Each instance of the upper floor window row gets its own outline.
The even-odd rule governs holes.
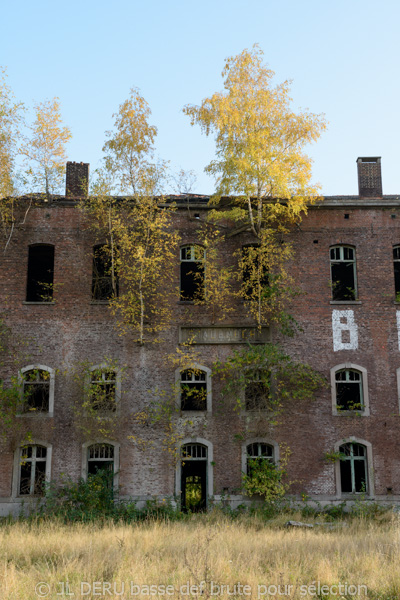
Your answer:
[[[28,267],[26,297],[26,302],[43,303],[53,303],[54,281],[54,265],[55,247],[49,244],[36,244],[28,247]],[[351,302],[357,300],[357,277],[355,248],[351,246],[338,245],[330,248],[330,259],[332,298],[335,301]],[[201,245],[192,244],[181,247],[180,252],[180,301],[192,301],[204,299],[205,277],[205,250]],[[91,295],[93,301],[108,301],[119,294],[119,281],[110,249],[103,244],[94,246],[93,251],[92,284]],[[269,284],[268,270],[264,266],[260,266],[260,258],[257,252],[257,246],[243,246],[243,283],[246,294],[253,292],[255,275],[260,285],[265,286]],[[393,259],[396,300],[400,300],[400,244],[393,247]]]

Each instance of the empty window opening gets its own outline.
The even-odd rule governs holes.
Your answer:
[[[271,445],[261,442],[254,442],[256,443],[249,444],[246,448],[247,459],[246,464],[246,471],[248,476],[250,476],[252,471],[260,461],[264,461],[266,460],[272,463],[274,462],[274,449]]]
[[[50,245],[35,245],[29,246],[28,261],[27,292],[26,300],[29,302],[51,302],[53,298],[54,257],[54,246]]]
[[[207,410],[207,373],[199,369],[190,369],[181,372],[180,388],[181,410],[188,411],[203,411]]]
[[[336,387],[336,404],[338,410],[350,411],[354,410],[362,411],[364,408],[363,398],[362,375],[359,371],[347,369],[343,370],[337,371],[335,375]]]
[[[340,467],[341,489],[342,493],[368,493],[367,464],[367,456],[366,447],[360,444],[354,443],[347,443],[339,447],[339,451],[341,455],[340,462]]]
[[[259,369],[252,373],[246,373],[245,398],[245,407],[247,411],[262,410],[268,409],[269,405],[271,379],[270,372]]]
[[[181,450],[181,507],[184,512],[199,512],[205,510],[207,506],[207,476],[208,456],[207,447],[201,444],[185,444]]]
[[[332,295],[332,299],[338,301],[355,301],[357,296],[356,283],[356,265],[355,252],[354,248],[343,246],[338,246],[330,249],[331,275]]]
[[[43,412],[49,412],[50,394],[50,372],[40,369],[31,369],[33,370],[23,372],[23,395],[22,412],[26,413]]]
[[[113,371],[105,371],[101,369],[95,369],[91,371],[91,377],[89,393],[90,395],[90,406],[92,410],[103,412],[116,412],[116,373]]]
[[[104,479],[109,487],[113,487],[114,465],[114,448],[111,444],[97,443],[88,447],[87,452],[87,470],[88,478],[100,474]]]
[[[399,246],[395,246],[393,249],[393,260],[394,270],[395,288],[396,300],[400,302],[400,244]]]
[[[105,245],[98,245],[93,248],[93,263],[92,286],[92,299],[99,301],[106,301],[114,296],[118,296],[119,290],[119,282],[114,270],[114,278],[113,275],[113,268],[111,256],[111,251],[109,247]]]
[[[19,495],[24,496],[28,495],[33,496],[43,496],[45,492],[46,471],[47,451],[46,447],[38,445],[29,445],[21,448],[20,457],[20,468],[19,491]]]
[[[183,246],[180,251],[180,297],[181,301],[191,301],[198,300],[202,301],[204,298],[204,267],[205,251],[201,246],[195,245]]]

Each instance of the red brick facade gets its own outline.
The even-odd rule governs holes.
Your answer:
[[[66,475],[76,479],[86,472],[87,443],[108,441],[103,439],[84,440],[75,427],[72,406],[79,390],[72,374],[75,366],[86,362],[96,366],[110,359],[125,369],[121,384],[119,439],[114,439],[119,496],[145,499],[154,496],[171,497],[180,491],[179,471],[162,445],[161,425],[156,424],[139,427],[132,416],[150,401],[150,389],[167,389],[174,384],[175,374],[162,358],[173,352],[179,343],[179,327],[187,325],[210,326],[210,320],[205,307],[180,303],[177,295],[173,321],[160,343],[140,346],[127,335],[120,336],[107,304],[91,302],[92,250],[96,242],[81,212],[72,200],[59,199],[30,208],[25,224],[16,228],[0,264],[1,296],[4,318],[20,348],[20,369],[29,365],[44,365],[55,370],[54,415],[36,414],[19,417],[21,426],[1,448],[0,475],[0,514],[18,510],[22,499],[19,492],[20,462],[18,453],[24,430],[32,431],[32,443],[45,443],[50,450],[47,460],[51,480],[58,481]],[[400,499],[399,393],[396,370],[400,368],[399,336],[394,278],[393,247],[400,243],[400,204],[397,196],[355,197],[325,197],[290,235],[296,249],[291,270],[304,293],[294,299],[292,312],[304,331],[283,341],[286,351],[293,357],[309,364],[330,381],[330,371],[336,366],[365,369],[368,385],[369,414],[352,411],[335,412],[330,388],[322,389],[312,401],[290,404],[277,425],[264,436],[266,443],[287,445],[291,452],[288,468],[292,494],[306,494],[321,501],[340,501],[347,497],[340,489],[340,464],[325,461],[325,454],[352,440],[364,447],[368,470],[367,497],[395,501]],[[243,501],[238,492],[241,482],[243,448],[250,439],[239,441],[234,436],[241,431],[240,420],[231,406],[220,402],[220,383],[217,376],[212,382],[212,410],[194,416],[186,431],[186,441],[208,444],[207,494],[210,498],[228,494],[238,503]],[[54,303],[26,303],[28,247],[33,244],[51,244],[55,247],[54,270]],[[335,245],[355,248],[357,291],[356,300],[332,301],[330,250]],[[192,199],[190,214],[185,205],[177,210],[176,225],[181,231],[181,245],[198,242],[197,232],[208,210],[203,199]],[[199,364],[210,369],[215,361],[226,358],[238,344],[199,344]],[[229,263],[236,248],[250,241],[247,233],[227,239],[223,260]],[[240,326],[250,322],[239,305],[223,325]],[[143,449],[133,438],[137,433],[154,444]],[[176,282],[179,286],[179,252],[177,248]],[[251,432],[253,415],[244,416]],[[349,322],[353,332],[346,329]]]

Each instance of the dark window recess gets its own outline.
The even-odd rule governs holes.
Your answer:
[[[108,300],[114,296],[114,293],[112,277],[112,263],[109,248],[103,245],[95,246],[93,250],[93,264],[92,287],[92,300]],[[119,289],[119,284],[118,277],[114,274],[115,282],[115,293],[118,297]]]
[[[342,456],[340,462],[340,467],[341,485],[342,493],[368,493],[367,470],[366,448],[363,445],[355,443],[348,443],[339,447],[339,451]]]
[[[207,408],[207,390],[206,373],[198,370],[186,370],[181,373],[181,390],[180,394],[181,400],[181,410],[188,411],[205,411]]]
[[[46,371],[36,369],[24,373],[23,392],[23,413],[40,412],[49,412],[50,374]]]
[[[53,298],[54,257],[54,246],[48,245],[37,245],[29,247],[28,262],[27,293],[26,300],[29,302],[51,302]]]
[[[198,246],[186,246],[181,249],[180,278],[180,301],[192,301],[196,300],[201,301],[204,299],[204,249]]]
[[[248,245],[242,247],[242,275],[244,292],[245,296],[252,296],[253,292],[260,288],[264,288],[270,285],[268,268],[263,264],[260,247],[257,245]]]
[[[28,446],[21,449],[20,472],[20,476],[19,495],[31,495],[40,496],[44,495],[45,489],[46,457],[47,449],[42,446]]]
[[[354,248],[346,247],[336,247],[330,249],[331,269],[332,297],[333,300],[342,301],[352,301],[356,300],[355,258]]]
[[[245,407],[247,411],[256,410],[266,410],[269,404],[270,386],[270,373],[263,373],[257,372],[253,375],[248,377],[245,388]]]
[[[396,300],[400,300],[400,246],[397,246],[393,248],[393,260],[394,268],[395,288]]]
[[[352,410],[363,410],[362,383],[362,374],[356,371],[344,370],[336,373],[336,402],[338,409],[347,411]]]
[[[114,447],[108,444],[94,444],[88,448],[88,458],[87,469],[88,477],[92,476],[101,475],[105,482],[108,488],[113,488],[114,462]]]

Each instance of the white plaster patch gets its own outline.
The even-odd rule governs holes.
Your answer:
[[[332,310],[332,317],[333,348],[335,352],[341,350],[358,350],[358,327],[354,319],[354,310]],[[398,328],[400,323],[400,311],[398,311]],[[399,348],[400,346],[400,329],[398,329],[399,333]]]
[[[397,328],[398,334],[398,341],[399,351],[400,349],[400,311],[396,311]]]

